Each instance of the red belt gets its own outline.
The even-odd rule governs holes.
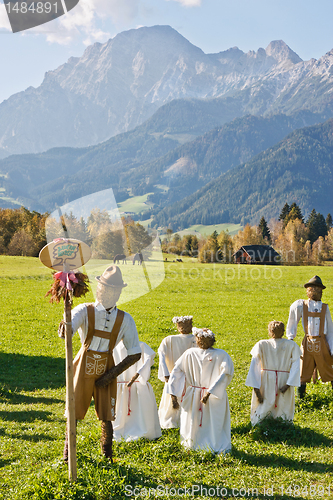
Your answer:
[[[266,369],[262,369],[262,371],[266,371],[275,372],[276,376],[275,394],[275,409],[277,406],[278,388],[278,374],[279,372],[284,373],[290,373],[289,371],[277,370]]]
[[[128,388],[129,392],[128,401],[128,411],[127,415],[129,416],[131,414],[131,410],[130,406],[131,402],[131,388],[133,386],[131,386],[129,387]],[[127,384],[131,381],[119,381],[116,383],[123,384]],[[136,382],[140,382],[137,380],[133,381]]]
[[[190,385],[191,387],[200,389],[200,401],[199,412],[201,412],[201,415],[199,427],[202,427],[203,411],[202,403],[201,400],[204,394],[204,391],[209,389],[205,387],[196,386],[192,385]]]

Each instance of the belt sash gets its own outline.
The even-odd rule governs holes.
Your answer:
[[[275,391],[275,408],[277,408],[278,389],[278,373],[290,373],[289,371],[279,370],[266,369],[262,369],[262,371],[275,372],[276,376]]]
[[[203,408],[201,400],[203,397],[205,389],[206,390],[208,390],[209,389],[205,387],[195,386],[190,384],[190,388],[191,387],[195,388],[200,389],[200,401],[199,410],[197,411],[201,412],[200,422],[199,427],[202,427],[203,413]]]

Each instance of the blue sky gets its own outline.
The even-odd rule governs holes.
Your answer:
[[[34,29],[21,33],[11,33],[3,3],[0,3],[0,102],[14,93],[24,90],[31,85],[36,87],[42,82],[45,72],[56,68],[72,56],[80,56],[86,47],[95,41],[104,42],[122,31],[144,25],[167,24],[172,26],[192,43],[198,46],[206,53],[222,51],[237,45],[242,51],[256,50],[260,47],[266,48],[271,40],[282,39],[303,59],[319,58],[333,48],[333,0],[241,0],[80,0],[79,5],[66,15],[56,20]]]

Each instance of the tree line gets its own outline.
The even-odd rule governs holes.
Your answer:
[[[226,230],[219,233],[215,230],[210,236],[199,238],[193,235],[186,235],[181,237],[170,229],[166,230],[166,235],[162,241],[162,250],[167,253],[172,253],[178,255],[186,255],[197,258],[201,262],[223,262],[228,263],[234,261],[233,254],[241,247],[245,245],[271,245],[281,256],[282,262],[292,265],[318,265],[326,261],[333,261],[333,221],[330,213],[325,216],[313,209],[306,221],[300,208],[296,203],[290,205],[286,203],[283,207],[278,220],[272,219],[268,224],[264,216],[260,219],[259,225],[252,225],[248,224],[233,237]]]
[[[107,211],[96,209],[92,210],[87,220],[79,219],[72,214],[63,214],[59,219],[51,218],[48,213],[41,214],[22,207],[18,209],[0,209],[0,254],[36,257],[46,244],[54,239],[61,237],[68,237],[78,239],[87,243],[92,249],[92,258],[112,260],[116,254],[124,254],[128,256],[142,251],[151,245],[152,238],[143,226],[135,222],[131,218],[113,219]]]

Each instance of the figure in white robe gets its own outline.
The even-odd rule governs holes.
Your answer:
[[[165,383],[159,407],[159,414],[160,424],[162,429],[175,428],[179,427],[180,417],[180,410],[173,409],[171,397],[166,388],[172,369],[173,369],[178,358],[188,349],[196,346],[195,338],[192,334],[192,316],[183,316],[181,317],[174,317],[172,321],[177,325],[177,328],[180,333],[177,335],[171,335],[164,338],[160,345],[158,350],[159,358],[159,363],[158,378]],[[185,391],[185,383],[183,388]]]
[[[180,424],[180,432],[182,445],[189,448],[198,449],[206,449],[218,453],[231,451],[231,430],[229,404],[226,389],[233,376],[233,363],[229,355],[223,349],[214,349],[212,346],[215,340],[214,334],[210,330],[204,329],[195,329],[198,347],[187,350],[177,361],[173,370],[167,387],[168,393],[179,400],[181,409]],[[185,378],[186,380],[186,394],[181,400]]]
[[[253,387],[251,406],[251,422],[254,426],[268,415],[274,418],[281,417],[286,420],[292,421],[294,416],[295,400],[295,394],[294,387],[300,387],[300,359],[301,351],[298,345],[293,341],[282,338],[284,331],[284,326],[283,322],[273,321],[269,323],[269,334],[271,338],[257,342],[251,351],[252,358],[250,367],[246,381],[247,386]]]
[[[114,439],[117,441],[124,439],[128,441],[144,438],[152,440],[160,437],[161,433],[155,396],[151,385],[148,381],[150,377],[151,366],[153,365],[155,353],[146,343],[140,341],[141,353],[141,358],[117,378],[117,387],[116,418],[113,426],[114,430]],[[116,347],[113,352],[114,356],[114,360],[116,364],[126,357],[126,350],[121,342]],[[127,384],[131,384],[129,388]]]

